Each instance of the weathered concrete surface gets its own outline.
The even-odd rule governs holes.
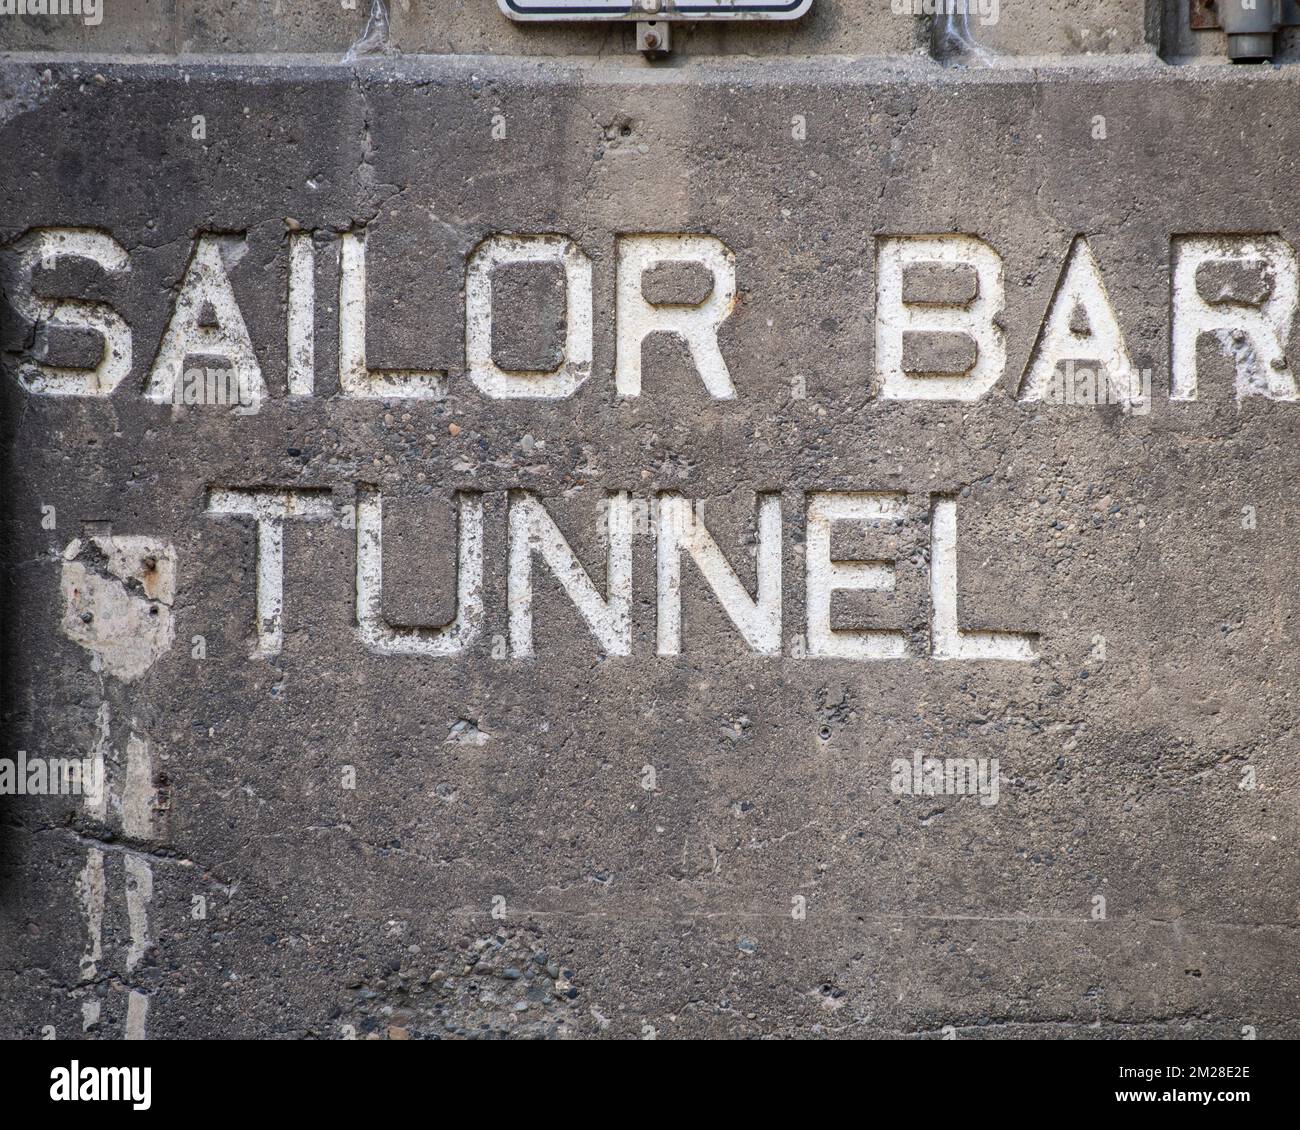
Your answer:
[[[641,1035],[1066,1037],[1300,1035],[1296,551],[1299,404],[1232,397],[1231,363],[1205,348],[1197,403],[1169,402],[1170,235],[1203,231],[1276,232],[1297,244],[1298,86],[1289,71],[1054,69],[981,75],[861,62],[674,68],[449,59],[284,68],[9,63],[4,70],[0,239],[66,223],[109,230],[131,254],[131,273],[113,278],[73,262],[39,275],[44,293],[109,299],[135,331],[132,373],[108,399],[26,396],[11,379],[26,330],[5,310],[5,750],[106,757],[111,796],[100,812],[76,798],[0,797],[0,1022],[6,1035],[268,1036]],[[683,655],[656,657],[653,539],[635,538],[632,656],[608,658],[554,582],[538,580],[535,660],[493,657],[506,626],[506,491],[541,495],[600,588],[599,508],[607,490],[684,492],[752,591],[755,491],[780,491],[784,515],[783,656],[753,654],[687,567]],[[967,231],[1005,259],[1007,372],[990,395],[972,405],[882,401],[873,375],[876,236]],[[286,523],[283,652],[256,659],[254,525],[206,514],[209,487],[320,488],[342,516],[362,483],[385,492],[384,611],[391,623],[443,623],[455,613],[454,491],[485,492],[486,629],[467,657],[382,658],[364,649],[354,626],[355,533],[340,520]],[[565,233],[595,264],[593,374],[571,400],[488,400],[464,378],[464,262],[491,232]],[[735,253],[739,299],[719,338],[738,396],[712,401],[679,343],[651,340],[639,400],[613,395],[615,234],[712,233]],[[149,403],[141,393],[197,232],[246,233],[229,275],[271,391],[257,414]],[[805,491],[906,491],[906,524],[838,552],[898,558],[898,591],[836,603],[836,624],[906,628],[914,656],[871,663],[801,658]],[[1017,403],[1015,393],[1072,239],[1087,234],[1136,362],[1153,370],[1152,412]],[[159,538],[175,551],[174,645],[129,684],[61,630],[68,542],[111,535]],[[926,656],[930,494],[959,495],[961,622],[1039,635],[1036,663],[938,662]],[[370,367],[447,370],[445,400],[365,402],[337,395],[338,234],[368,229]],[[290,228],[317,233],[316,396],[286,398],[285,301]],[[896,796],[890,764],[913,754],[1000,759],[1001,798]],[[561,316],[546,285],[501,327],[503,356],[550,357]]]
[[[277,0],[268,3],[215,5],[197,0],[105,0],[105,19],[93,27],[76,20],[37,17],[0,25],[0,48],[144,54],[215,54],[277,52],[341,52],[364,34],[373,0],[324,0],[306,5]],[[406,53],[536,55],[581,55],[626,54],[634,50],[634,23],[544,23],[525,26],[504,18],[494,0],[386,0],[391,48]],[[819,0],[813,12],[798,22],[737,23],[728,25],[682,24],[674,33],[675,54],[844,54],[910,52],[925,47],[927,19],[896,15],[887,0]]]
[[[1222,33],[1189,29],[1187,0],[1018,0],[971,0],[968,17],[912,15],[916,1],[892,0],[818,0],[808,15],[799,21],[675,23],[672,56],[652,65],[670,68],[684,59],[715,56],[898,55],[924,54],[981,65],[1033,56],[1148,55],[1157,50],[1167,59],[1222,58],[1225,47]],[[80,18],[40,16],[0,19],[0,51],[67,52],[81,57],[114,54],[161,56],[314,53],[342,55],[365,34],[373,0],[322,0],[308,5],[279,0],[261,3],[212,4],[199,0],[101,0],[103,19],[93,25]],[[504,18],[493,0],[383,0],[388,17],[387,50],[405,54],[487,54],[511,56],[629,56],[635,52],[634,23],[516,23]],[[1279,37],[1279,58],[1294,60],[1300,53],[1300,30],[1290,28]]]

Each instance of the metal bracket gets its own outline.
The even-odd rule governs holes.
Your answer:
[[[639,21],[636,26],[636,48],[649,58],[660,58],[671,52],[671,23],[664,21],[651,20],[649,21]]]

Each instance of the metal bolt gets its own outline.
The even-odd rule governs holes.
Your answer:
[[[637,48],[649,57],[657,58],[671,51],[671,24],[655,20],[637,22]]]

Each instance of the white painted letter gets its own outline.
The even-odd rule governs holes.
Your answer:
[[[257,584],[256,597],[258,644],[254,654],[258,656],[272,656],[280,653],[283,643],[283,578],[284,570],[283,525],[287,519],[328,520],[334,513],[329,495],[320,491],[214,489],[209,493],[208,514],[252,516],[257,522]]]
[[[986,394],[1001,377],[1005,364],[1005,335],[994,322],[1005,306],[1002,259],[992,247],[972,235],[954,235],[883,237],[878,240],[877,275],[876,365],[883,399],[974,401]],[[972,339],[977,350],[974,364],[968,371],[955,375],[911,375],[904,370],[904,334],[954,333]],[[907,267],[933,264],[942,267],[968,266],[976,272],[976,294],[968,303],[904,302],[904,272]]]
[[[482,393],[496,399],[528,398],[539,399],[559,399],[571,396],[590,374],[593,349],[592,265],[589,259],[571,239],[555,235],[510,236],[491,236],[477,247],[466,268],[466,364],[469,377]],[[492,356],[492,273],[498,265],[510,263],[556,263],[564,267],[566,291],[566,335],[564,356],[559,366],[551,371],[506,371],[496,365]]]
[[[226,273],[221,244],[233,245],[232,252],[236,258],[243,253],[242,240],[203,234],[197,241],[147,383],[145,397],[159,403],[177,400],[176,392],[186,357],[194,354],[227,359],[238,383],[240,405],[255,411],[266,394],[266,388],[245,322]],[[209,313],[217,325],[204,324]]]
[[[1036,658],[1034,635],[999,631],[962,631],[959,627],[957,608],[957,501],[952,498],[936,497],[933,502],[931,536],[931,590],[932,606],[931,651],[935,660],[998,660],[1028,662]]]
[[[1042,401],[1050,391],[1058,366],[1069,360],[1094,362],[1098,367],[1097,403],[1112,402],[1103,392],[1101,381],[1104,375],[1119,404],[1136,405],[1143,401],[1141,382],[1135,370],[1096,261],[1086,238],[1078,235],[1071,246],[1026,373],[1020,399],[1024,401]],[[1088,333],[1077,333],[1071,326],[1076,309],[1082,311],[1088,326]]]
[[[833,493],[810,494],[807,511],[807,643],[809,656],[861,660],[902,658],[906,651],[906,634],[900,630],[834,630],[831,626],[831,603],[834,590],[891,592],[895,586],[895,569],[893,563],[881,560],[841,561],[832,559],[831,533],[834,522],[853,522],[866,525],[897,522],[905,516],[905,495],[897,493]]]
[[[1294,248],[1278,235],[1258,236],[1177,236],[1173,243],[1171,399],[1188,401],[1198,399],[1197,348],[1201,334],[1213,333],[1224,355],[1235,361],[1237,399],[1254,396],[1287,401],[1298,399],[1297,386],[1285,353],[1296,309],[1300,270]],[[1255,265],[1260,271],[1267,291],[1258,296],[1224,296],[1207,300],[1198,289],[1197,276],[1201,267],[1211,263],[1239,269]]]
[[[110,234],[80,228],[44,228],[33,231],[16,244],[17,262],[7,285],[16,314],[35,325],[35,357],[46,355],[49,329],[92,330],[104,340],[99,364],[92,368],[49,366],[36,359],[23,360],[18,369],[18,381],[32,393],[55,396],[84,396],[107,397],[128,374],[132,364],[132,330],[108,303],[69,298],[59,299],[37,298],[32,291],[32,275],[38,264],[51,269],[60,257],[91,260],[109,274],[130,271],[128,254]]]
[[[359,634],[365,646],[377,655],[445,657],[464,652],[481,631],[483,616],[483,505],[478,495],[459,494],[457,589],[457,612],[454,620],[438,629],[422,626],[391,626],[384,617],[382,607],[382,495],[372,487],[358,489],[356,508],[356,603]]]
[[[618,236],[617,244],[616,321],[616,393],[630,397],[642,395],[641,355],[644,338],[656,332],[674,333],[686,343],[694,364],[708,392],[716,399],[734,399],[736,392],[716,339],[719,325],[728,318],[735,304],[736,276],[734,254],[713,236],[663,234]],[[645,298],[642,287],[644,272],[661,263],[688,263],[701,265],[712,274],[713,287],[706,299],[698,305],[654,305]]]
[[[289,236],[289,268],[287,298],[287,381],[290,396],[310,396],[314,393],[315,344],[315,257],[311,233],[297,232]]]
[[[532,658],[533,653],[531,560],[534,552],[542,557],[582,615],[608,655],[627,656],[631,650],[631,587],[632,523],[629,495],[621,492],[607,499],[608,531],[607,599],[601,598],[582,565],[539,499],[525,492],[517,492],[511,499],[509,513],[509,560],[508,593],[511,651],[515,658]]]
[[[658,654],[664,657],[681,653],[681,550],[687,550],[750,648],[762,654],[779,656],[781,644],[781,567],[782,557],[780,500],[776,495],[760,496],[757,562],[758,599],[752,599],[698,516],[691,501],[678,495],[662,495],[659,500],[657,540],[658,599],[657,622]]]
[[[369,369],[366,359],[366,287],[365,232],[350,232],[340,236],[339,331],[339,381],[342,395],[353,398],[383,398],[438,399],[443,395],[442,383],[446,374],[439,371]]]

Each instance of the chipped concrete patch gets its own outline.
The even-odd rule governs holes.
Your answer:
[[[64,550],[61,582],[64,606],[61,628],[65,635],[92,653],[92,668],[129,683],[142,676],[173,644],[172,604],[175,598],[175,555],[172,546],[158,539],[139,536],[110,536],[72,540]]]

